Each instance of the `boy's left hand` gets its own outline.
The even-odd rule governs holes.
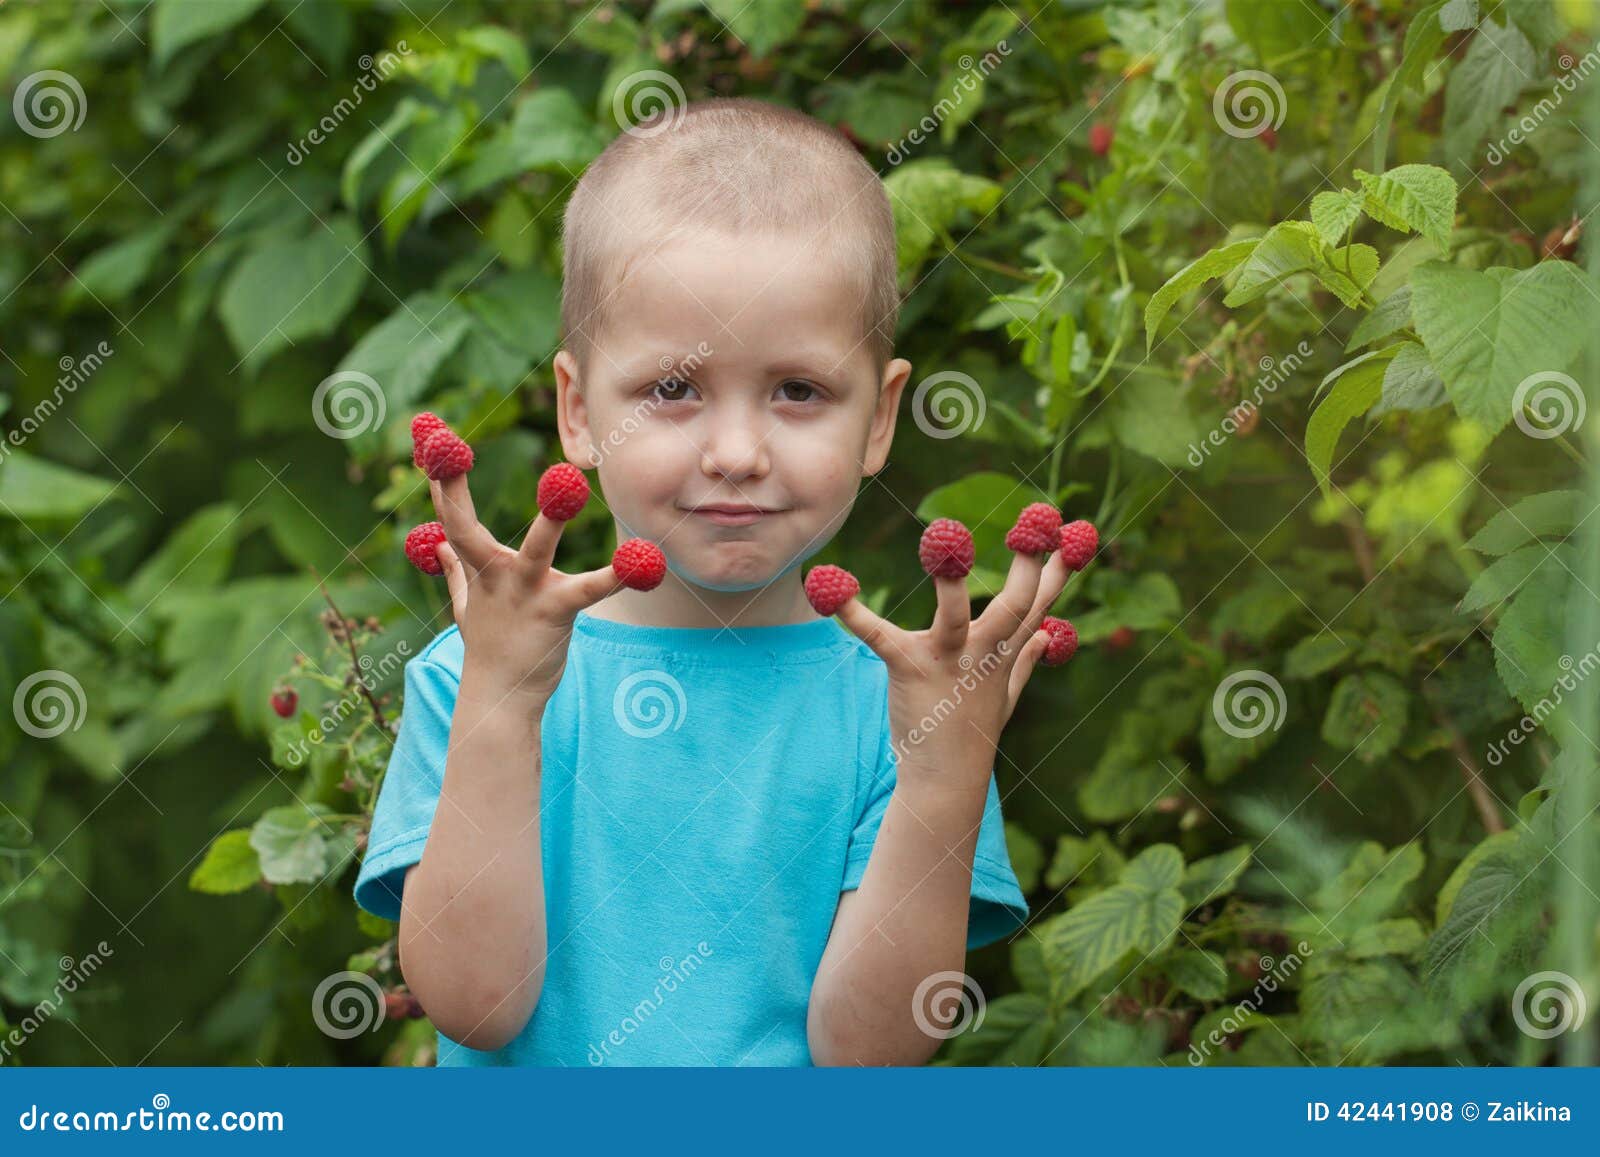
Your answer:
[[[952,787],[986,786],[1000,734],[1050,637],[1040,626],[1071,573],[1058,551],[1045,556],[1016,552],[1004,587],[974,621],[965,578],[934,577],[938,603],[932,626],[925,631],[906,631],[870,610],[854,596],[835,612],[846,626],[887,664],[889,676],[889,716],[897,762],[937,771],[941,785]]]

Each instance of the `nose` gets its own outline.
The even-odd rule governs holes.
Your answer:
[[[767,429],[760,416],[746,408],[729,406],[707,416],[701,447],[701,469],[709,478],[723,477],[736,484],[746,480],[763,477],[770,470],[770,457],[766,448]]]

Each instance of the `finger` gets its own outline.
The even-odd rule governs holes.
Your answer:
[[[1042,572],[1033,604],[1025,622],[1012,637],[1013,646],[1022,646],[1027,636],[1037,631],[1064,588],[1072,573],[1058,553],[1052,552]]]
[[[937,606],[933,622],[929,630],[930,638],[937,652],[942,654],[960,651],[966,644],[971,618],[971,603],[965,578],[937,577],[933,579],[937,594]]]
[[[438,545],[437,555],[444,571],[451,600],[453,618],[459,627],[466,611],[469,581],[459,557],[447,541]]]
[[[1022,692],[1039,660],[1047,648],[1050,636],[1044,630],[1036,630],[1024,643],[1011,672],[1008,685],[1008,717],[1014,710]]]
[[[442,481],[430,480],[430,487],[440,519],[445,528],[447,537],[465,564],[474,571],[481,569],[499,548],[499,544],[477,518],[464,473]]]
[[[535,564],[542,571],[552,566],[556,550],[565,525],[563,521],[551,518],[542,513],[536,515],[520,547],[522,556]]]
[[[835,613],[850,631],[889,665],[891,669],[898,669],[909,654],[906,632],[870,610],[858,597],[851,597]]]
[[[600,568],[567,576],[559,585],[556,602],[565,616],[574,617],[579,610],[585,609],[621,589],[624,584],[617,575],[614,566],[609,564]]]
[[[1015,553],[1003,588],[980,617],[977,624],[979,630],[989,637],[1011,638],[1024,626],[1038,590],[1044,565],[1043,556],[1020,551]]]

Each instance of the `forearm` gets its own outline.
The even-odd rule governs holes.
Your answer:
[[[460,680],[440,798],[421,861],[408,875],[400,926],[402,972],[434,1023],[447,1037],[474,1049],[496,1049],[512,1040],[531,1018],[541,990],[547,951],[540,827],[540,740],[544,698],[508,693],[499,683],[480,674],[468,662]]]
[[[916,1009],[916,988],[936,972],[959,972],[964,966],[973,859],[988,785],[938,790],[906,786],[926,778],[904,767],[878,832],[866,871],[853,899],[842,905],[813,985],[808,1013],[808,1036],[814,1061],[819,1064],[921,1064],[932,1056],[941,1040],[917,1023],[934,1024],[928,1008]]]

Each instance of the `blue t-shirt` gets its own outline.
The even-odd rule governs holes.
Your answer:
[[[858,888],[893,786],[895,762],[888,735],[887,667],[836,620],[732,629],[635,626],[579,613],[562,678],[542,717],[542,832],[548,959],[537,1011],[517,1038],[497,1052],[473,1050],[439,1035],[440,1065],[809,1065],[807,1001],[842,891]],[[405,665],[403,714],[354,892],[358,904],[376,915],[398,921],[404,872],[420,859],[439,797],[465,644],[452,626]],[[1014,930],[1028,914],[1006,851],[997,790],[991,778],[975,856],[968,944],[980,947]]]

